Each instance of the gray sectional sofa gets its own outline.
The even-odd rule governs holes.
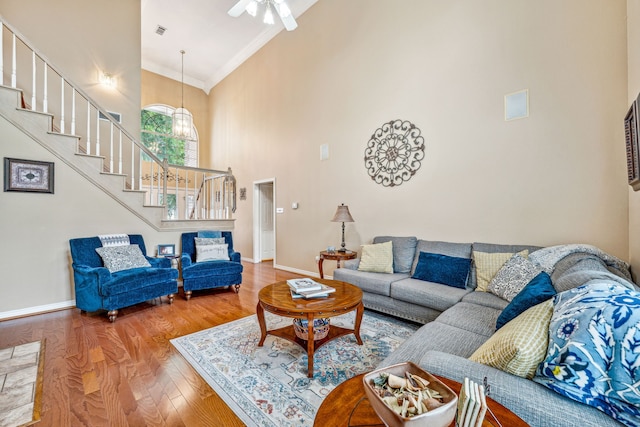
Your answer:
[[[532,426],[564,426],[597,427],[622,425],[599,410],[567,398],[530,380],[510,374],[467,359],[495,332],[496,319],[509,302],[489,292],[476,292],[476,273],[473,262],[466,288],[462,289],[412,278],[420,251],[472,259],[472,251],[507,253],[515,253],[527,248],[532,255],[541,248],[533,246],[478,243],[456,243],[420,240],[414,237],[378,236],[372,243],[393,242],[394,273],[373,273],[358,270],[359,259],[347,261],[343,268],[334,271],[334,279],[354,284],[363,290],[363,300],[365,307],[412,321],[424,324],[418,331],[382,362],[380,367],[412,360],[428,371],[461,382],[467,377],[479,383],[486,377],[491,387],[490,397],[507,407]],[[623,272],[597,254],[576,251],[561,254],[554,259],[551,274],[552,283],[558,292],[579,286],[592,279],[605,279],[628,283],[628,272]]]

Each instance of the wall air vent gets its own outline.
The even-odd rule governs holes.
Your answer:
[[[156,34],[157,34],[161,36],[164,34],[167,29],[164,27],[160,25],[157,25],[156,32],[155,30]]]

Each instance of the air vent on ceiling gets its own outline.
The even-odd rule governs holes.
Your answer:
[[[165,33],[166,29],[166,28],[160,25],[157,25],[156,32],[155,30],[156,34],[163,36],[162,35]]]

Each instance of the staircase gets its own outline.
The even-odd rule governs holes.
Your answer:
[[[129,133],[105,110],[65,77],[19,33],[0,16],[0,115],[116,201],[158,231],[173,231],[203,229],[233,230],[232,214],[235,209],[235,180],[230,169],[223,171],[172,165],[160,159]],[[176,199],[176,206],[169,211],[166,202],[171,197]],[[11,43],[3,43],[3,38],[8,36]]]

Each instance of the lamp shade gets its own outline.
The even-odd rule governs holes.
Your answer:
[[[331,222],[354,222],[354,220],[350,214],[348,206],[342,204],[337,207],[337,208],[336,212]]]

